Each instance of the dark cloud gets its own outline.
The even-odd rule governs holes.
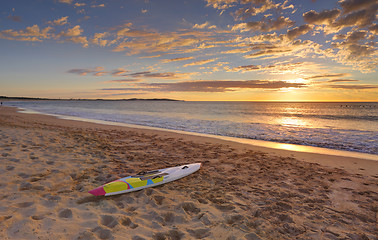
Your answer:
[[[99,90],[106,91],[142,91],[146,89],[140,88],[104,88]]]
[[[255,58],[265,56],[275,55],[279,55],[279,56],[285,53],[289,53],[292,52],[292,49],[272,49],[270,50],[262,50],[255,53],[246,55],[245,57],[248,58]]]
[[[276,89],[293,87],[296,88],[306,87],[306,85],[302,83],[291,83],[283,81],[277,81],[255,80],[248,80],[246,81],[190,81],[171,83],[159,83],[141,84],[141,86],[147,87],[147,89],[158,91],[181,92],[221,92],[234,91],[237,89]]]
[[[335,80],[330,80],[326,82],[332,83],[339,82],[357,82],[361,80],[347,79],[333,79]]]
[[[155,73],[147,71],[143,71],[145,72],[138,72],[125,75],[126,76],[128,76],[140,78],[157,78],[174,79],[179,79],[186,78],[186,77],[191,74],[179,73],[167,72],[159,73]]]
[[[347,52],[348,53],[347,58],[347,59],[351,60],[355,60],[361,58],[369,57],[373,55],[376,52],[374,47],[365,45],[353,44],[348,44],[343,50]]]
[[[304,78],[307,79],[320,79],[327,78],[342,77],[348,76],[351,74],[347,73],[338,73],[334,74],[329,74],[315,75],[310,77]]]
[[[294,25],[294,22],[289,19],[282,16],[281,16],[276,19],[277,20],[269,19],[264,19],[260,21],[248,22],[244,25],[245,29],[249,30],[265,32],[268,32],[282,29],[286,27]]]
[[[378,24],[374,24],[372,25],[368,28],[370,32],[376,35],[378,35]]]
[[[312,66],[311,64],[304,62],[296,62],[292,63],[282,63],[267,65],[248,65],[236,67],[231,70],[234,71],[240,71],[244,72],[251,71],[256,71],[267,70],[271,72],[278,71],[278,72],[289,71],[293,71],[299,67],[304,66]]]
[[[163,63],[167,63],[181,61],[190,60],[195,58],[193,57],[182,57],[180,58],[166,59],[162,60]]]
[[[110,71],[104,71],[104,67],[97,67],[92,69],[90,68],[80,68],[68,70],[67,72],[84,76],[90,74],[94,76],[99,76],[110,75],[117,76],[132,77],[126,80],[124,79],[119,80],[115,80],[112,82],[130,81],[128,82],[133,81],[130,79],[151,78],[176,79],[186,79],[189,75],[190,77],[191,73],[183,73],[163,72],[161,73],[157,72],[153,72],[147,71],[131,73],[126,73],[129,71],[122,69],[117,69]]]
[[[355,43],[359,41],[364,39],[366,36],[366,31],[355,31],[348,34],[346,41],[351,43]]]
[[[336,84],[338,85],[326,85],[328,86],[326,87],[339,89],[358,90],[370,89],[374,89],[378,88],[378,85],[370,85],[364,84],[348,85],[340,85]]]
[[[90,74],[92,74],[96,76],[101,76],[105,73],[107,73],[108,72],[103,72],[104,67],[97,67],[93,69],[85,69],[83,68],[71,69],[66,72],[76,74],[84,76]]]
[[[319,13],[313,10],[310,11],[303,14],[303,17],[306,22],[312,24],[316,24],[320,25],[324,24],[328,25],[332,23],[340,14],[340,10],[338,9],[334,9],[332,10],[325,10]]]
[[[249,4],[249,6],[241,8],[236,11],[232,14],[235,18],[236,19],[245,19],[265,12],[272,9],[279,9],[280,4],[277,4],[270,0],[241,0],[240,2],[243,4]],[[218,0],[219,3],[223,0]],[[228,2],[226,1],[225,1],[223,2]]]
[[[244,56],[246,58],[257,58],[261,57],[272,58],[276,58],[284,56],[292,56],[294,55],[300,57],[304,57],[311,52],[309,51],[315,52],[318,48],[317,44],[311,41],[307,40],[303,41],[298,39],[294,41],[288,41],[289,37],[285,34],[281,34],[281,35],[277,37],[274,44],[270,43],[259,43],[250,45],[250,50],[261,50]],[[308,30],[306,29],[294,29],[288,34],[291,38]]]
[[[310,25],[306,24],[305,24],[287,31],[287,35],[288,39],[292,40],[300,36],[305,34],[311,30],[312,30],[312,27]]]
[[[362,9],[366,9],[372,6],[377,4],[378,3],[374,0],[343,0],[339,1],[344,13],[347,13]]]
[[[116,80],[110,80],[105,82],[108,83],[126,83],[135,82],[139,82],[143,80],[141,79],[118,79]]]
[[[233,69],[237,71],[239,70],[248,71],[260,70],[261,68],[261,66],[253,65],[246,65],[244,66],[240,66]]]
[[[368,9],[365,9],[353,12],[338,19],[332,23],[332,27],[341,28],[348,27],[352,27],[356,26],[361,27],[365,27],[370,25],[376,20],[375,16],[378,8],[378,4],[377,4]]]

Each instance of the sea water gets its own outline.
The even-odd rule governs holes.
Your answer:
[[[89,119],[131,124],[168,129],[240,138],[252,139],[320,147],[341,150],[353,151],[374,154],[378,154],[378,102],[360,103],[288,102],[205,102],[183,101],[97,101],[71,100],[69,101],[20,101],[8,102],[7,105],[37,111],[43,113],[85,118]]]

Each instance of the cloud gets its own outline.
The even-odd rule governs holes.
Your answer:
[[[216,28],[216,27],[215,25],[209,26],[209,22],[206,22],[202,24],[196,24],[192,27],[195,29],[199,29],[212,28]]]
[[[83,31],[79,25],[77,25],[73,27],[68,29],[65,31],[60,32],[58,36],[64,38],[63,41],[69,42],[78,43],[83,45],[83,47],[87,47],[89,46],[89,42],[86,36],[82,36],[80,35],[84,32]]]
[[[306,79],[318,79],[333,78],[343,77],[350,76],[350,74],[348,73],[337,73],[335,74],[328,74],[316,75],[305,78]]]
[[[130,25],[123,27],[117,31],[117,37],[120,41],[118,45],[112,50],[116,52],[123,51],[128,52],[128,55],[133,55],[141,53],[153,53],[157,52],[166,53],[186,53],[200,50],[196,46],[202,42],[213,40],[210,36],[214,35],[215,33],[207,31],[182,30],[177,32],[171,32],[161,33],[154,30],[142,29],[132,29],[131,23]]]
[[[331,10],[325,10],[319,13],[313,10],[310,11],[303,14],[303,17],[306,22],[312,24],[316,24],[320,25],[324,24],[329,25],[340,15],[340,10],[338,9],[335,9]]]
[[[58,26],[62,26],[68,23],[68,16],[64,16],[66,17],[62,17],[58,19],[51,22],[51,21],[48,22],[49,24]]]
[[[140,88],[104,88],[99,90],[108,91],[142,91],[146,89]]]
[[[77,7],[82,7],[86,5],[86,3],[75,3],[74,6]]]
[[[71,28],[64,32],[63,30],[60,34],[60,35],[66,37],[74,37],[79,36],[81,35],[83,31],[79,25],[77,25],[72,28]]]
[[[59,0],[60,3],[72,4],[73,0]]]
[[[258,15],[264,13],[269,10],[280,9],[281,4],[277,2],[277,4],[270,0],[241,0],[240,3],[245,4],[250,6],[241,8],[233,13],[234,17],[237,19],[244,19]],[[282,6],[286,4],[284,2],[284,4]]]
[[[185,73],[163,72],[155,72],[145,71],[141,72],[127,73],[130,72],[122,68],[115,69],[113,70],[107,71],[102,67],[96,67],[94,68],[77,68],[68,70],[67,72],[84,76],[91,74],[93,76],[119,76],[128,77],[127,80],[134,79],[148,78],[169,79],[188,79],[194,73]],[[124,80],[126,79],[121,79]]]
[[[353,85],[352,84],[348,85],[334,84],[336,85],[327,85],[326,87],[338,89],[342,89],[357,90],[373,89],[377,89],[378,87],[378,85],[359,84]]]
[[[55,36],[52,32],[53,28],[49,27],[47,27],[41,30],[38,25],[34,25],[30,27],[26,27],[25,30],[18,30],[20,31],[10,29],[6,30],[0,31],[0,38],[11,40],[24,41],[40,42],[45,39],[49,39]]]
[[[309,69],[316,69],[317,65],[317,64],[310,62],[279,62],[279,63],[264,65],[246,65],[233,68],[228,70],[228,71],[232,71],[236,72],[239,71],[243,72],[256,71],[262,71],[267,72],[271,74],[300,74],[305,71]]]
[[[111,73],[111,75],[117,76],[122,75],[127,73],[128,71],[122,68],[120,68],[113,70]]]
[[[154,91],[182,92],[222,92],[235,91],[238,89],[270,89],[291,88],[299,88],[306,87],[306,85],[302,83],[291,83],[283,81],[277,81],[255,80],[248,80],[244,81],[189,81],[170,83],[145,83],[139,85]]]
[[[103,82],[106,83],[124,83],[139,82],[143,80],[141,79],[137,79],[133,78],[135,79],[124,79],[110,80]]]
[[[153,72],[146,71],[142,72],[138,72],[125,75],[128,76],[139,78],[153,78],[172,79],[184,79],[190,76],[192,74],[188,73],[180,73],[166,72],[158,73],[160,72],[155,73]]]
[[[336,33],[347,27],[356,27],[360,28],[367,27],[372,25],[376,18],[376,13],[378,8],[378,4],[374,1],[368,0],[345,0],[343,1],[339,1],[341,8],[342,6],[343,12],[339,9],[325,10],[319,13],[313,10],[310,11],[303,14],[303,17],[306,22],[311,24],[324,25],[323,31],[328,34]]]
[[[334,36],[333,40],[345,40],[342,42],[333,42],[332,47],[337,50],[335,57],[336,60],[346,65],[351,65],[356,68],[363,72],[369,72],[374,71],[377,65],[376,57],[377,55],[376,47],[375,46],[365,42],[368,32],[364,30],[355,30],[357,31],[352,31],[345,34],[341,34]]]
[[[86,76],[88,74],[92,74],[96,76],[100,76],[95,74],[98,73],[99,73],[103,72],[104,68],[102,67],[97,67],[93,69],[82,69],[84,68],[71,69],[66,72],[76,74],[83,76]]]
[[[105,33],[95,33],[92,39],[91,38],[91,43],[96,45],[103,46],[103,47],[108,45],[109,41],[110,40],[104,39],[104,38],[110,35],[109,34],[108,32],[103,32]]]
[[[305,24],[287,31],[287,37],[291,40],[292,40],[300,36],[305,34],[311,30],[312,30],[312,27],[310,26],[311,25]]]
[[[232,28],[233,31],[238,30],[242,32],[247,31],[255,31],[268,32],[282,29],[286,27],[291,26],[295,23],[289,19],[282,16],[281,16],[276,19],[277,20],[268,19],[264,19],[260,21],[249,22],[245,23],[241,23],[234,26]]]
[[[298,40],[291,42],[286,41],[284,37],[280,39],[284,39],[280,42],[269,44],[262,43],[252,44],[250,47],[251,50],[259,50],[259,51],[243,56],[246,58],[265,58],[263,59],[272,58],[278,58],[284,56],[295,56],[304,57],[310,54],[316,53],[319,49],[319,45],[313,42],[308,40],[304,41]]]
[[[353,31],[349,32],[346,34],[338,34],[333,36],[332,40],[345,40],[344,43],[344,44],[351,43],[356,43],[360,41],[360,40],[364,40],[367,35],[368,32],[365,30],[356,30],[358,31]]]
[[[89,41],[88,43],[87,37],[83,36],[76,36],[69,38],[65,39],[66,42],[70,42],[78,44],[83,44],[81,45],[85,48],[89,46]]]
[[[94,8],[105,7],[105,4],[101,4],[95,5],[96,4],[92,5],[91,4],[91,8]]]
[[[339,82],[357,82],[361,80],[349,79],[333,79],[335,80],[330,80],[326,82],[332,83]]]
[[[239,1],[237,0],[206,0],[207,2],[207,6],[211,6],[216,9],[226,9],[230,7],[235,6],[233,5]]]
[[[372,25],[368,28],[371,33],[375,35],[378,35],[378,24],[374,24]]]
[[[183,65],[183,67],[194,66],[203,65],[214,61],[217,59],[206,59],[208,60],[203,60],[197,61]]]
[[[194,57],[180,57],[182,58],[167,59],[161,60],[161,62],[166,63],[174,62],[179,61],[184,61],[194,59]]]
[[[376,12],[378,8],[378,4],[375,5],[368,9],[364,9],[357,11],[353,12],[338,19],[332,23],[332,27],[336,28],[340,30],[346,27],[354,27],[358,26],[359,27],[365,27],[371,25],[376,18]]]
[[[370,7],[375,7],[373,6],[377,4],[377,2],[373,0],[343,0],[339,1],[341,7],[342,7],[344,14],[358,10],[362,9],[366,9]]]

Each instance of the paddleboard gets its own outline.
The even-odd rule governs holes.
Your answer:
[[[194,163],[185,165],[162,169],[145,172],[141,172],[136,175],[130,176],[113,181],[94,189],[88,192],[96,196],[107,196],[125,193],[140,190],[145,188],[157,186],[163,184],[182,178],[191,174],[197,171],[201,167],[201,163]]]

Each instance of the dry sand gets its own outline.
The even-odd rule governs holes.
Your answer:
[[[378,185],[378,162],[359,159],[281,151],[207,138],[157,131],[136,129],[57,119],[51,116],[17,113],[15,108],[1,107],[0,112],[0,239],[202,239],[377,239]],[[203,165],[199,171],[183,179],[157,187],[111,197],[97,197],[90,195],[87,191],[112,180],[144,170],[150,170],[200,161]]]

